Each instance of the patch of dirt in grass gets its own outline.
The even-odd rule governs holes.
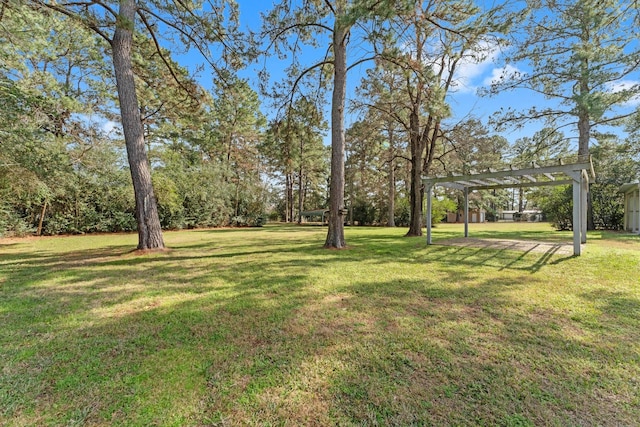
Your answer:
[[[556,243],[536,241],[529,241],[505,239],[491,239],[469,238],[454,238],[438,241],[436,244],[447,246],[455,246],[490,249],[497,250],[512,250],[525,252],[544,253],[552,255],[573,255],[573,243]]]
[[[162,248],[144,249],[135,249],[129,252],[132,254],[137,255],[145,255],[159,253],[168,253],[172,251],[172,248],[163,247]]]

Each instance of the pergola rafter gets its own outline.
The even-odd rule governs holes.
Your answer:
[[[432,190],[436,185],[457,189],[464,192],[465,205],[464,209],[465,229],[465,237],[468,237],[468,214],[469,208],[468,197],[469,191],[478,190],[566,185],[573,184],[573,233],[574,255],[581,255],[581,243],[586,243],[587,203],[588,184],[590,180],[595,180],[595,174],[590,157],[579,156],[575,161],[566,164],[565,159],[560,159],[552,165],[540,166],[533,161],[529,167],[517,169],[512,166],[505,170],[497,170],[489,169],[485,172],[462,175],[436,176],[422,178],[425,188],[427,204],[426,215],[427,243],[431,245],[431,220]]]

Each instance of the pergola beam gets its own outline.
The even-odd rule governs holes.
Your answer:
[[[487,185],[492,185],[487,182],[482,180],[476,179],[475,179],[471,182],[475,185],[482,185],[486,186]]]
[[[539,187],[548,186],[569,185],[573,183],[573,180],[557,180],[555,181],[539,181],[535,183],[525,182],[514,184],[505,183],[503,184],[495,184],[483,186],[479,186],[469,187],[475,190],[487,190],[492,189],[515,188],[520,188]]]
[[[537,167],[530,167],[518,170],[518,169],[489,172],[485,172],[469,175],[460,175],[424,178],[423,181],[435,184],[443,182],[456,182],[473,180],[478,179],[482,180],[503,178],[510,177],[523,177],[527,175],[531,176],[557,173],[569,174],[574,171],[584,170],[589,171],[591,176],[594,176],[592,165],[590,161],[588,162],[582,162],[571,164],[567,164]]]
[[[438,184],[438,185],[449,188],[461,190],[461,191],[464,190],[464,186],[458,183],[452,182],[445,182]]]
[[[507,183],[510,181],[514,184],[520,184],[521,182],[519,179],[513,176],[507,176],[509,177],[505,177],[504,182]]]

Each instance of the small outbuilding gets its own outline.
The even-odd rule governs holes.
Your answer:
[[[627,231],[640,234],[640,182],[635,182],[622,185],[619,190],[620,192],[624,194],[624,229]]]
[[[318,209],[316,210],[312,210],[304,211],[300,212],[301,220],[302,223],[319,223],[323,225],[327,223],[329,215],[329,209]]]
[[[469,222],[474,223],[478,223],[485,222],[486,218],[486,210],[478,208],[471,209],[470,207],[469,212]],[[448,212],[446,218],[446,223],[460,223],[464,222],[465,214],[464,210],[459,210],[456,212]]]

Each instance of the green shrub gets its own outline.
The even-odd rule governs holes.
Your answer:
[[[448,212],[456,211],[457,207],[456,202],[446,197],[440,198],[432,198],[432,225],[440,223],[445,219]]]
[[[354,223],[356,222],[360,225],[370,225],[374,224],[376,217],[376,207],[370,203],[366,201],[362,200],[356,200],[353,205],[352,210],[352,216]]]
[[[539,206],[545,216],[554,226],[559,231],[572,229],[573,210],[572,191],[572,186],[559,186],[546,189],[537,193],[536,197]]]
[[[395,222],[396,226],[403,227],[408,227],[410,219],[410,206],[408,198],[400,198],[396,200],[395,207]]]

